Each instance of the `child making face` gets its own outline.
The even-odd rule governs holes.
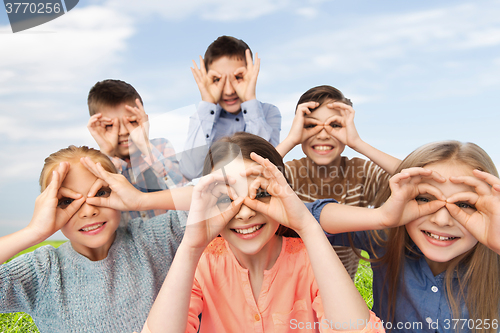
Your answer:
[[[329,237],[333,244],[348,244],[346,231],[356,231],[352,236],[354,246],[366,250],[373,259],[373,274],[374,312],[386,321],[403,323],[400,327],[393,327],[393,331],[405,332],[405,323],[414,323],[413,329],[423,332],[474,332],[479,331],[498,332],[500,289],[500,217],[500,182],[496,168],[487,154],[475,144],[445,141],[426,145],[411,153],[401,164],[396,175],[391,180],[391,190],[381,194],[381,200],[386,202],[376,210],[357,211],[354,207],[342,207],[339,214],[338,205],[317,202],[311,206],[313,214],[320,219],[325,231],[336,234]],[[389,232],[359,231],[390,228]],[[467,326],[458,325],[457,321],[475,323]],[[486,325],[482,325],[484,318],[488,318]]]
[[[374,148],[361,139],[354,124],[354,117],[355,113],[351,101],[344,96],[340,90],[330,86],[324,85],[312,88],[303,94],[298,101],[294,120],[290,132],[285,140],[276,147],[283,157],[296,145],[300,144],[305,155],[303,158],[286,162],[286,173],[292,187],[303,202],[312,202],[319,199],[331,198],[342,204],[361,207],[374,207],[376,195],[387,183],[391,174],[401,161]],[[353,280],[357,270],[359,259],[349,247],[334,247]],[[342,155],[346,145],[371,159],[354,158],[350,159]]]
[[[90,117],[87,128],[99,146],[102,153],[106,154],[112,161],[118,172],[126,177],[130,183],[143,192],[153,192],[168,189],[172,189],[184,184],[185,180],[179,169],[179,163],[175,156],[175,151],[170,141],[164,138],[149,139],[149,125],[148,116],[144,109],[142,100],[139,94],[132,85],[120,80],[113,80],[109,79],[98,82],[90,89],[88,97],[88,105]],[[139,217],[146,219],[165,213],[165,210],[153,209],[141,212],[135,211],[123,212],[124,220]]]
[[[201,332],[238,332],[247,327],[262,331],[288,332],[292,327],[324,332],[348,327],[357,331],[376,332],[381,323],[369,311],[317,223],[290,188],[281,172],[270,160],[283,169],[281,158],[272,145],[257,136],[245,133],[238,134],[215,143],[205,161],[205,170],[211,173],[201,179],[195,187],[185,235],[160,293],[150,313],[143,332],[163,332],[169,330],[184,332],[197,332],[199,324],[198,315],[202,312]],[[281,237],[283,227],[293,229],[301,238]]]
[[[101,165],[101,169],[112,173],[117,172],[110,160],[99,151],[85,147],[71,146],[50,155],[46,160],[40,178],[42,193],[36,200],[33,218],[27,227],[13,234],[0,238],[0,262],[4,262],[14,255],[45,240],[60,229],[70,241],[55,249],[50,246],[45,246],[0,265],[0,312],[25,312],[31,315],[40,332],[124,332],[141,328],[165,277],[183,234],[185,217],[182,212],[170,211],[145,223],[142,219],[130,220],[126,227],[120,227],[120,211],[92,204],[92,200],[109,200],[113,195],[109,185],[90,172],[81,162],[82,158]],[[133,307],[126,306],[134,303]]]
[[[183,174],[189,179],[201,177],[203,166],[203,162],[210,146],[219,139],[233,134],[242,131],[260,136],[275,146],[279,143],[279,137],[281,126],[281,114],[276,106],[258,101],[256,97],[256,87],[260,66],[260,60],[256,53],[254,62],[249,46],[242,40],[229,36],[219,36],[207,49],[203,59],[200,55],[200,68],[194,60],[191,70],[200,92],[202,101],[198,105],[197,112],[191,115],[187,139],[180,163]]]

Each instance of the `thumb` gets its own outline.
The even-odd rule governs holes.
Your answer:
[[[222,212],[221,213],[223,219],[226,224],[237,214],[240,209],[242,204],[245,199],[244,197],[240,197],[236,199],[235,199],[227,209]]]
[[[320,124],[318,124],[313,127],[307,128],[304,127],[302,130],[302,139],[301,141],[303,142],[308,139],[314,136],[319,134],[323,129],[325,129],[324,125]]]
[[[114,118],[111,120],[112,124],[111,134],[114,136],[118,136],[120,126],[120,122],[119,122],[118,118]]]
[[[56,220],[57,228],[59,229],[63,227],[78,211],[85,201],[85,200],[84,196],[80,198],[75,200],[69,205],[64,209],[60,209],[59,207]]]
[[[465,227],[467,228],[467,223],[470,217],[470,215],[468,214],[463,210],[459,208],[456,204],[452,203],[446,203],[446,208],[449,212],[452,217],[461,224]]]
[[[244,200],[244,204],[249,208],[257,212],[267,215],[267,211],[269,204],[267,204],[259,200],[255,199],[250,199],[249,197],[245,197]]]
[[[436,212],[440,209],[444,207],[446,204],[446,202],[439,200],[434,200],[422,205],[417,206],[419,207],[419,213],[420,217],[427,215],[432,214]]]

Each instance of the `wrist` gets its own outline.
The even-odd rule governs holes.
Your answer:
[[[284,143],[290,148],[290,150],[294,148],[296,146],[300,144],[301,144],[301,137],[293,136],[289,136],[291,135],[287,136],[283,142]]]
[[[289,138],[286,138],[286,139],[277,145],[276,149],[280,154],[282,157],[282,158],[297,145],[290,141],[292,140],[286,140]]]
[[[348,146],[352,149],[364,155],[363,152],[365,152],[368,145],[362,139],[358,137],[358,139],[350,141]]]
[[[390,205],[383,205],[377,208],[373,209],[374,219],[375,223],[373,224],[373,228],[369,228],[371,229],[376,230],[381,230],[397,226],[393,223],[391,223],[392,218],[391,217],[391,210],[389,206]]]
[[[305,243],[307,239],[316,240],[319,234],[324,234],[324,232],[321,226],[312,215],[308,214],[310,215],[304,218],[304,222],[307,222],[302,228],[295,230],[296,232]]]
[[[27,247],[30,247],[40,243],[44,241],[53,234],[47,234],[42,232],[36,228],[32,226],[28,225],[28,226],[20,230],[20,232],[22,236],[23,241],[25,241],[27,245]]]
[[[218,100],[217,102],[214,98],[210,97],[206,97],[202,96],[202,101],[212,104],[217,104]]]
[[[181,242],[177,251],[182,251],[187,254],[190,259],[195,260],[199,260],[204,251],[206,247],[207,246],[196,246],[189,243],[189,238],[192,238],[187,234],[185,234],[183,239]]]
[[[248,96],[242,99],[243,102],[251,101],[252,100],[256,100],[256,95],[250,95],[252,96]]]

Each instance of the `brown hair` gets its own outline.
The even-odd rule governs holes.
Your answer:
[[[135,100],[138,98],[143,106],[144,104],[140,96],[133,86],[121,80],[108,79],[98,82],[90,89],[87,102],[88,104],[90,116],[99,113],[99,109],[103,106],[109,106],[113,107],[125,103],[132,106],[136,106]]]
[[[204,58],[205,66],[208,72],[209,67],[213,62],[222,57],[226,56],[229,58],[236,58],[245,61],[246,65],[246,58],[245,51],[249,48],[251,56],[252,53],[249,47],[243,40],[230,36],[224,36],[219,37],[213,42],[209,45],[205,53]]]
[[[43,168],[39,179],[39,183],[41,188],[41,192],[43,192],[50,182],[51,178],[52,172],[61,162],[79,162],[81,157],[90,157],[95,163],[99,162],[106,171],[113,173],[117,172],[115,167],[106,155],[103,154],[98,150],[84,146],[78,147],[72,145],[67,148],[62,149],[48,156],[45,160]]]
[[[244,132],[237,132],[231,136],[222,138],[214,143],[210,148],[204,162],[203,171],[203,175],[210,174],[216,164],[229,158],[235,158],[241,153],[243,159],[247,160],[251,160],[250,155],[253,152],[267,159],[279,169],[286,179],[284,163],[282,158],[273,145],[264,139],[256,135]],[[298,235],[292,230],[282,225],[281,224],[276,233],[279,235],[291,237],[298,237]]]
[[[500,256],[483,244],[478,242],[464,257],[452,260],[446,271],[444,283],[449,303],[452,309],[454,318],[460,318],[460,301],[464,300],[467,306],[470,318],[475,321],[485,318],[493,319],[498,318],[500,298],[500,282],[498,278],[500,274]],[[485,151],[473,143],[463,143],[456,141],[444,141],[427,144],[417,149],[405,158],[395,173],[410,167],[423,167],[428,164],[442,162],[453,163],[469,166],[474,169],[478,169],[498,177],[498,173],[494,164]],[[375,231],[375,242],[386,247],[386,253],[383,257],[373,260],[387,264],[387,268],[384,286],[388,286],[389,299],[387,304],[389,316],[393,318],[396,305],[396,297],[403,272],[404,257],[410,255],[418,255],[413,249],[413,244],[404,225],[387,231]],[[379,202],[386,201],[390,194],[389,187],[380,195]],[[454,275],[458,276],[458,286],[452,283]],[[497,332],[492,328],[490,332]]]
[[[312,101],[319,103],[319,107],[328,102],[332,101],[336,101],[344,103],[350,106],[353,105],[351,101],[345,97],[341,91],[331,86],[327,85],[320,85],[322,86],[317,86],[310,89],[303,94],[299,99],[297,103],[296,110],[299,104]]]

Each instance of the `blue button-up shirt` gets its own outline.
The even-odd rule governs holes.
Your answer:
[[[461,311],[460,318],[453,320],[452,311],[447,299],[446,291],[444,287],[444,280],[446,272],[434,276],[424,257],[418,248],[414,245],[415,254],[408,253],[405,257],[403,272],[398,288],[394,317],[390,322],[387,321],[389,317],[388,308],[388,285],[384,283],[387,266],[380,263],[372,263],[373,277],[373,311],[384,323],[386,330],[392,327],[392,332],[428,332],[453,333],[458,331],[457,327],[461,328],[461,332],[469,332],[468,324],[469,315],[464,301],[460,301]],[[357,248],[367,251],[371,258],[384,256],[386,250],[385,247],[377,245],[369,231],[352,232],[353,245]],[[319,221],[319,217],[324,206],[335,201],[330,199],[316,201],[306,205],[315,218]],[[350,244],[346,233],[334,235],[326,234],[332,245],[340,245],[349,246]],[[454,276],[452,283],[458,288],[458,279]],[[370,246],[370,239],[373,247]]]
[[[241,103],[241,111],[237,114],[228,113],[218,104],[209,103],[204,101],[200,102],[196,113],[190,117],[190,121],[187,139],[180,161],[180,165],[181,171],[187,179],[191,179],[200,177],[202,172],[204,160],[212,143],[223,137],[228,136],[241,131],[257,135],[268,141],[274,146],[279,145],[279,137],[281,126],[281,115],[279,110],[276,106],[266,103],[262,103],[254,99]]]

